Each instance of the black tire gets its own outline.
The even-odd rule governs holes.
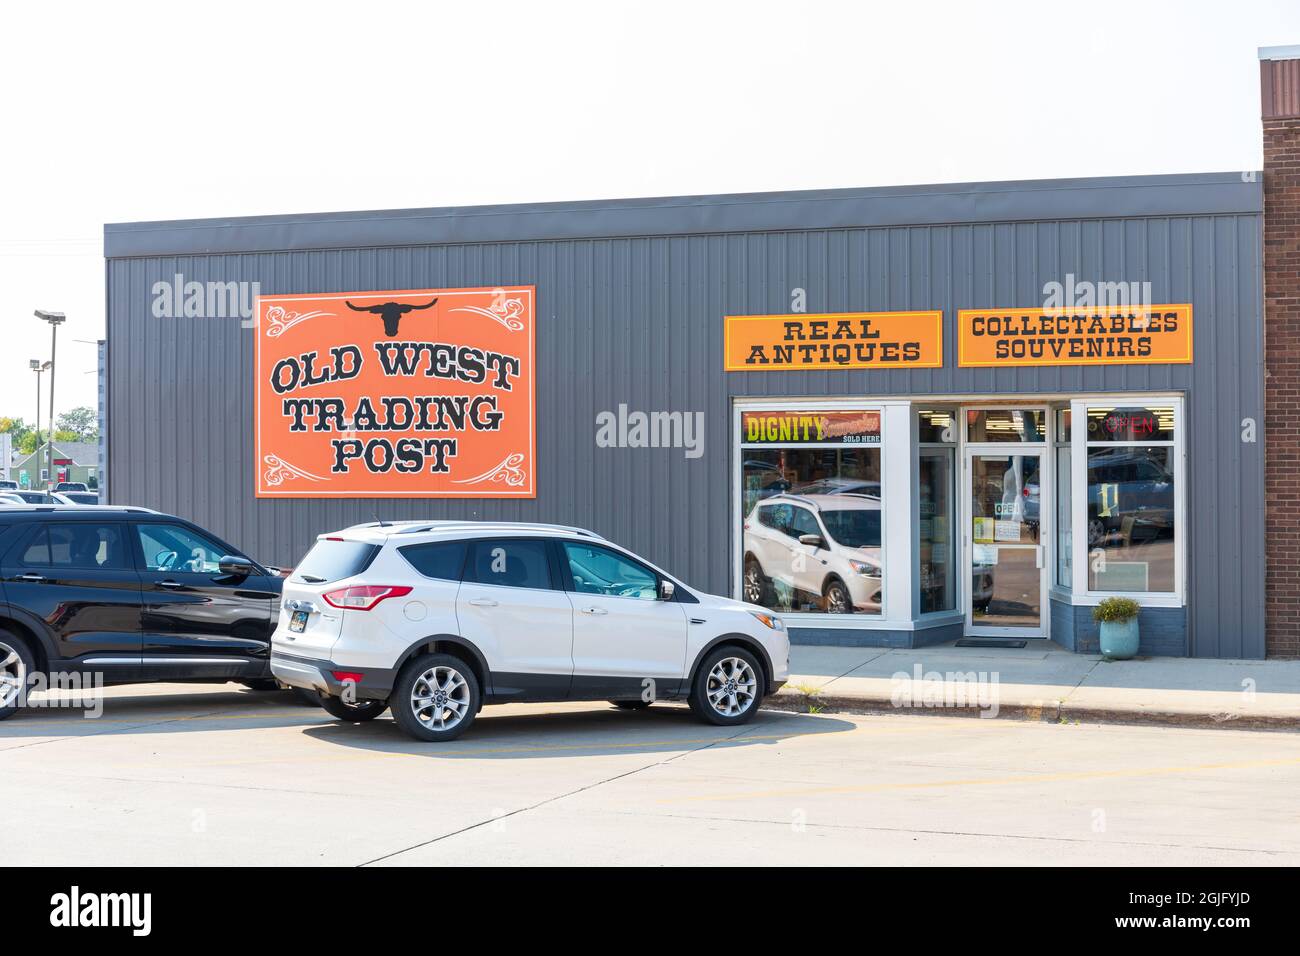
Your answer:
[[[824,586],[822,596],[825,613],[841,613],[845,614],[852,613],[853,608],[851,595],[846,585],[838,578],[831,577]]]
[[[386,701],[363,700],[353,704],[346,703],[339,697],[318,695],[320,706],[334,717],[347,722],[360,723],[372,720],[379,716],[387,709],[388,705]]]
[[[19,710],[19,702],[24,696],[27,684],[35,670],[35,658],[30,648],[25,640],[5,629],[0,629],[0,674],[6,678],[0,686],[0,720],[7,719]]]
[[[644,710],[650,707],[653,702],[644,700],[637,699],[635,700],[611,700],[610,703],[617,708],[622,710],[635,711]]]
[[[690,707],[697,717],[712,724],[725,726],[742,724],[752,719],[757,712],[764,692],[764,676],[762,668],[755,656],[749,650],[733,645],[725,645],[710,652],[701,663],[694,676],[688,701]],[[743,700],[743,689],[740,683],[733,689],[742,690],[735,703],[744,705],[738,712],[726,713],[732,702],[724,697],[719,708],[711,700],[718,690],[727,687],[715,679],[714,671],[720,667],[725,675],[728,661],[739,661],[748,667],[749,697]],[[730,669],[734,675],[736,667],[734,663]]]
[[[744,574],[742,584],[743,598],[749,603],[755,604],[766,607],[772,606],[772,588],[770,579],[766,576],[758,560],[751,555],[747,557],[744,563]]]
[[[247,679],[240,682],[246,687],[253,691],[262,692],[277,691],[280,687],[279,683],[273,678],[260,678],[256,679]]]
[[[467,663],[459,658],[448,654],[431,653],[409,661],[399,674],[389,702],[395,719],[402,729],[417,739],[434,742],[455,740],[473,724],[481,705],[481,692],[477,678]],[[438,708],[436,703],[419,707],[416,703],[418,687],[420,691],[418,699],[434,701],[429,691],[447,693],[446,706]],[[455,716],[455,722],[448,726],[437,727],[435,713],[445,722]],[[440,683],[436,688],[430,684],[427,675],[435,671],[434,679]],[[452,674],[459,678],[459,683],[448,680]]]

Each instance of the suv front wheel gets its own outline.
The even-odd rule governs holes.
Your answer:
[[[6,629],[0,628],[0,720],[10,717],[17,711],[35,664],[32,654],[25,641],[14,635]]]
[[[396,721],[408,734],[425,741],[448,741],[458,737],[467,730],[474,721],[480,706],[481,691],[473,671],[459,658],[445,654],[425,654],[409,662],[401,671],[388,703]]]
[[[760,666],[753,654],[737,646],[725,646],[708,654],[696,672],[688,702],[693,712],[705,721],[718,725],[734,725],[746,722],[757,712],[762,693],[763,674]]]

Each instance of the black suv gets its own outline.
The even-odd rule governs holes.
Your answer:
[[[269,669],[269,643],[278,615],[283,579],[275,569],[259,565],[210,533],[182,519],[138,507],[14,506],[0,510],[0,719],[15,711],[16,691],[32,672],[101,672],[106,685],[150,681],[235,681],[263,689],[276,686]]]

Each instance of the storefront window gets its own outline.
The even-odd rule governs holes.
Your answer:
[[[971,443],[997,443],[1002,442],[1029,443],[1046,441],[1046,421],[1044,412],[1036,410],[1008,409],[969,409],[967,413],[967,441]]]
[[[1087,430],[1087,525],[1090,591],[1150,592],[1172,592],[1176,585],[1175,568],[1176,550],[1174,406],[1143,407],[1089,407]]]
[[[785,612],[881,614],[883,597],[883,521],[881,495],[881,418],[878,410],[785,410],[744,412],[741,416],[742,485],[740,498],[742,529],[742,597],[747,601]]]
[[[1072,548],[1071,493],[1072,482],[1071,465],[1072,460],[1071,445],[1071,410],[1061,409],[1056,412],[1055,454],[1056,482],[1056,585],[1070,590],[1073,584],[1072,564],[1073,554]]]
[[[918,462],[919,520],[920,612],[926,613],[956,609],[954,537],[951,532],[953,524],[954,468],[954,449],[932,447],[921,449]]]

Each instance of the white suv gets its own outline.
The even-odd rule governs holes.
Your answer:
[[[881,612],[881,502],[879,497],[854,493],[832,494],[783,494],[761,500],[746,519],[743,531],[743,595],[754,604],[798,607],[804,594],[826,613]]]
[[[762,698],[785,684],[790,644],[783,623],[767,609],[693,591],[646,561],[586,530],[554,525],[421,521],[362,525],[322,536],[286,582],[272,649],[271,672],[287,685],[317,691],[327,712],[348,721],[372,720],[389,707],[404,730],[423,740],[450,740],[468,729],[483,704],[528,701],[608,700],[623,709],[640,709],[657,700],[686,700],[700,718],[718,725],[740,724],[753,717]]]

